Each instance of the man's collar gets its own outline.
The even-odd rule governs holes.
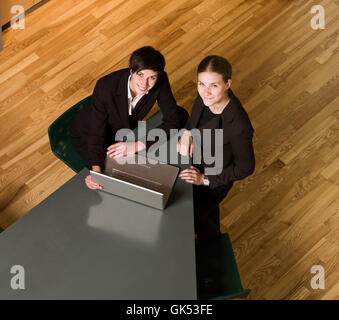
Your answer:
[[[129,75],[127,83],[127,91],[128,99],[132,99],[132,96],[130,88],[130,83],[131,75]]]

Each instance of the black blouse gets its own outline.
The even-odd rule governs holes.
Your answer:
[[[221,114],[219,115],[208,114],[209,109],[204,104],[199,94],[194,103],[190,117],[185,127],[189,130],[196,128],[199,130],[206,129],[212,129],[212,135],[215,128],[223,129],[223,168],[221,173],[216,175],[207,175],[210,181],[210,188],[214,188],[227,185],[234,181],[243,179],[253,173],[255,166],[255,160],[252,140],[253,136],[253,128],[247,113],[236,96],[233,93],[229,88],[229,93],[230,101]],[[212,139],[211,151],[213,155],[213,136]],[[202,167],[208,167],[203,162]]]
[[[198,124],[198,128],[204,128],[204,127],[209,121],[213,119],[220,118],[220,114],[214,114],[214,113],[210,111],[209,107],[204,107],[204,110],[202,114]]]

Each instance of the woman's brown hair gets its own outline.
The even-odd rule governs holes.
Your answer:
[[[204,72],[215,72],[221,75],[222,75],[223,79],[225,83],[232,77],[232,67],[230,63],[225,58],[218,56],[215,55],[211,55],[206,57],[200,62],[197,72],[199,73]]]

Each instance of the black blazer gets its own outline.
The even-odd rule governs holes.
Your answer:
[[[93,93],[92,105],[88,108],[83,109],[77,116],[72,125],[70,132],[73,138],[81,137],[85,137],[87,144],[87,155],[86,164],[89,168],[94,165],[98,165],[102,168],[104,164],[104,160],[106,156],[106,147],[115,142],[114,138],[116,133],[119,129],[126,128],[135,129],[138,120],[142,120],[157,101],[163,115],[163,122],[160,127],[169,133],[169,128],[180,129],[180,119],[176,102],[171,90],[168,78],[166,73],[161,74],[153,88],[139,100],[130,117],[128,113],[128,104],[127,83],[130,72],[128,67],[109,74],[98,80]]]
[[[232,183],[233,181],[243,179],[254,172],[255,164],[255,160],[252,139],[254,130],[247,114],[240,102],[229,88],[230,102],[217,119],[217,121],[212,120],[208,122],[207,128],[214,129],[223,129],[223,169],[221,173],[217,175],[212,175],[206,176],[210,181],[210,188],[214,188]],[[205,106],[199,94],[193,106],[191,115],[185,127],[189,130],[197,128]],[[206,167],[202,162],[201,166]]]

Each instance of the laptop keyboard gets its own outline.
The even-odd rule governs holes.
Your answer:
[[[156,191],[158,191],[161,186],[161,184],[157,182],[149,180],[149,179],[138,177],[135,176],[124,172],[125,173],[120,172],[117,170],[113,170],[111,176],[118,179],[137,185],[142,187]]]

